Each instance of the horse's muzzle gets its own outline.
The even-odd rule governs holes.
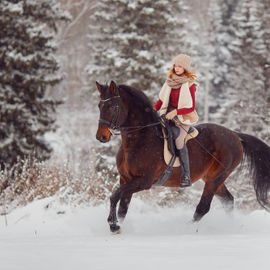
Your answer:
[[[111,137],[111,134],[108,128],[106,128],[99,126],[99,127],[96,134],[96,139],[103,143],[105,143],[109,141],[110,141]]]
[[[103,143],[105,143],[109,141],[108,137],[107,137],[103,135],[99,136],[96,136],[97,140],[98,140]]]

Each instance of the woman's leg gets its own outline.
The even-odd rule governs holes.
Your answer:
[[[179,135],[176,139],[175,141],[176,147],[179,150],[183,148],[185,143],[185,138],[188,132],[190,127],[189,125],[185,125],[181,123],[180,123],[177,125],[180,130],[180,134]]]
[[[181,169],[181,174],[180,187],[186,187],[191,186],[190,175],[189,160],[188,151],[187,147],[185,143],[185,138],[188,132],[190,127],[189,125],[185,125],[181,123],[180,123],[176,126],[178,126],[180,130],[180,134],[179,135],[176,139],[175,142],[177,150],[177,155],[179,156]]]

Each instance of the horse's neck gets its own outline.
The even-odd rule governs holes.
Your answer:
[[[155,140],[150,140],[147,138],[153,138],[153,136],[156,136],[156,128],[152,126],[150,127],[143,127],[158,121],[154,116],[152,111],[151,113],[151,107],[139,108],[137,103],[131,98],[127,92],[121,91],[122,102],[126,108],[127,112],[127,117],[123,127],[131,127],[131,129],[128,128],[121,132],[122,138],[122,144],[132,148],[136,143],[144,141],[148,144],[154,143]],[[137,102],[141,104],[139,100]],[[148,113],[147,110],[150,110]]]
[[[128,115],[125,124],[126,127],[132,127],[127,129],[122,132],[122,142],[126,145],[131,146],[132,144],[136,144],[136,142],[143,140],[152,136],[156,136],[156,132],[155,127],[151,126],[152,127],[147,127],[147,125],[152,124],[155,122],[154,117],[148,116],[146,114],[145,116],[146,112],[142,112],[138,110],[131,108],[128,113]]]

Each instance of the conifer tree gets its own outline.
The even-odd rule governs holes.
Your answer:
[[[266,130],[267,118],[267,108],[269,105],[269,100],[267,103],[267,78],[266,73],[267,59],[269,59],[269,49],[266,37],[268,28],[263,25],[267,25],[267,20],[263,20],[264,12],[263,2],[259,1],[249,1],[245,0],[241,1],[219,0],[218,2],[212,0],[211,11],[212,17],[211,28],[212,34],[211,45],[215,53],[211,68],[212,76],[212,104],[215,109],[212,109],[212,118],[222,124],[234,129],[253,134],[261,133],[263,138],[262,130]],[[212,12],[214,8],[217,12]]]
[[[229,44],[232,42],[233,38],[230,32],[231,19],[237,4],[237,1],[227,0],[212,0],[209,7],[210,25],[209,31],[210,43],[207,47],[208,59],[210,73],[211,87],[211,108],[210,108],[212,119],[221,120],[224,113],[224,104],[226,101],[228,96],[232,95],[232,89],[230,75],[230,68],[233,61],[232,54],[229,48]]]
[[[139,88],[143,90],[155,90],[155,95],[160,88],[164,80],[170,66],[172,59],[176,53],[185,52],[190,47],[186,38],[187,34],[184,27],[187,18],[185,15],[186,7],[182,1],[170,1],[166,0],[148,1],[134,0],[130,1],[112,0],[100,0],[92,17],[93,23],[90,28],[89,44],[91,52],[93,55],[93,61],[88,67],[88,71],[92,80],[100,80],[104,82],[114,79],[119,82],[131,85]]]
[[[57,72],[59,65],[53,54],[56,48],[56,45],[53,39],[55,34],[57,21],[66,18],[53,0],[45,1],[21,0],[1,0],[0,5],[0,169],[9,168],[17,162],[18,158],[24,159],[24,157],[34,154],[37,159],[45,159],[49,157],[51,150],[50,146],[45,142],[44,137],[45,133],[54,129],[54,113],[57,102],[48,96],[46,92],[47,88],[58,83],[61,77]]]
[[[263,39],[265,43],[266,48],[268,53],[265,56],[264,54],[265,64],[263,68],[264,70],[264,76],[266,80],[265,85],[266,90],[267,94],[267,100],[270,104],[270,52],[269,54],[270,50],[270,6],[268,1],[263,1],[263,10],[262,17],[264,33],[263,34]]]
[[[266,42],[264,38],[265,32],[262,19],[264,11],[264,7],[261,1],[250,1],[244,0],[238,2],[238,5],[233,16],[230,30],[234,40],[228,45],[233,57],[230,70],[230,78],[233,83],[235,99],[228,107],[227,112],[227,123],[243,131],[253,134],[259,135],[267,126],[267,115],[269,111],[269,104],[267,101],[267,96],[266,81],[264,69],[266,64],[269,53]]]

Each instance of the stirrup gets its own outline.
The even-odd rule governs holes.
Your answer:
[[[191,186],[192,184],[189,177],[181,177],[180,182],[180,187],[182,188]]]

